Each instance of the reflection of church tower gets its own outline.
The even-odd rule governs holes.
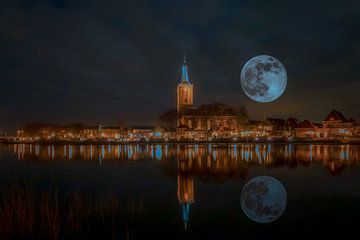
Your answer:
[[[195,201],[194,194],[194,182],[192,177],[185,176],[181,176],[179,173],[178,178],[178,192],[177,192],[179,203],[180,204],[182,213],[181,212],[182,219],[184,222],[185,230],[187,230],[188,225],[191,206]]]
[[[190,83],[187,70],[186,59],[184,54],[184,61],[182,67],[182,71],[181,82],[178,84],[177,89],[177,111],[179,112],[184,109],[193,105],[193,84]]]

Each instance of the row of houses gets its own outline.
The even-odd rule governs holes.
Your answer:
[[[353,119],[352,118],[348,119],[340,112],[336,110],[332,110],[324,119],[321,123],[315,123],[308,120],[305,120],[301,122],[294,118],[289,118],[284,121],[273,119],[269,119],[273,128],[272,132],[281,136],[288,137],[306,138],[317,139],[332,139],[348,137],[356,137],[360,135],[360,124]]]
[[[43,126],[34,131],[18,130],[17,137],[22,141],[55,140],[92,141],[135,141],[168,140],[205,141],[227,139],[234,140],[238,139],[251,138],[255,139],[262,138],[310,139],[319,140],[323,139],[332,140],[356,137],[360,136],[360,123],[352,119],[347,119],[340,111],[332,110],[321,123],[315,123],[308,120],[300,121],[298,119],[291,117],[287,119],[268,118],[264,121],[253,121],[239,122],[236,117],[230,116],[187,116],[181,119],[176,131],[167,131],[161,127],[149,126],[131,126],[127,127],[113,126],[84,126],[79,127],[67,126]]]
[[[351,138],[360,136],[360,123],[351,118],[347,119],[342,113],[336,110],[332,110],[324,119],[321,123],[315,123],[308,120],[301,121],[292,117],[286,119],[272,118],[268,118],[264,121],[256,121],[238,122],[235,116],[183,116],[181,123],[177,129],[177,138],[183,139],[204,140],[208,140],[226,138],[276,138],[288,138],[306,139],[323,140],[321,139],[333,140],[345,138]]]
[[[84,125],[79,128],[75,128],[71,126],[44,126],[39,128],[35,131],[27,131],[26,129],[22,129],[17,131],[17,138],[21,141],[93,141],[142,141],[158,139],[163,137],[163,133],[162,129],[151,126],[131,126],[127,127],[113,126],[105,126],[101,125],[97,126],[88,126]]]

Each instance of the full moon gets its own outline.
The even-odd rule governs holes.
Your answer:
[[[259,223],[268,223],[276,220],[283,214],[286,209],[287,203],[287,194],[285,189],[283,185],[276,179],[272,177],[268,176],[259,176],[250,180],[243,188],[241,193],[241,197],[240,201],[243,212],[252,220]]]
[[[286,88],[287,84],[287,75],[286,70],[283,64],[277,59],[271,56],[267,55],[259,55],[249,60],[244,66],[241,72],[240,79],[242,87],[246,95],[254,101],[263,103],[267,102],[271,102],[279,98],[284,92]]]

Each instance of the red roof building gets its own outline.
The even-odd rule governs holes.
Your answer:
[[[305,121],[300,122],[298,126],[296,128],[296,136],[300,138],[318,138],[322,137],[322,129],[317,127],[316,125],[312,123],[308,120],[303,120]]]
[[[332,110],[323,121],[324,122],[345,122],[346,120],[346,119],[342,113],[336,110]]]
[[[348,136],[352,135],[353,129],[355,122],[355,120],[351,118],[350,119],[346,119],[344,115],[340,112],[336,110],[332,110],[323,121],[323,127],[324,137],[327,138],[335,138],[341,136]]]

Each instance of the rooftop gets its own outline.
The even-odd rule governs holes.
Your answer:
[[[345,122],[347,121],[343,114],[340,112],[336,110],[332,110],[327,116],[324,120],[325,121],[336,121]]]
[[[297,127],[298,128],[314,128],[314,125],[308,120],[303,120],[305,121],[301,122],[300,123]]]

